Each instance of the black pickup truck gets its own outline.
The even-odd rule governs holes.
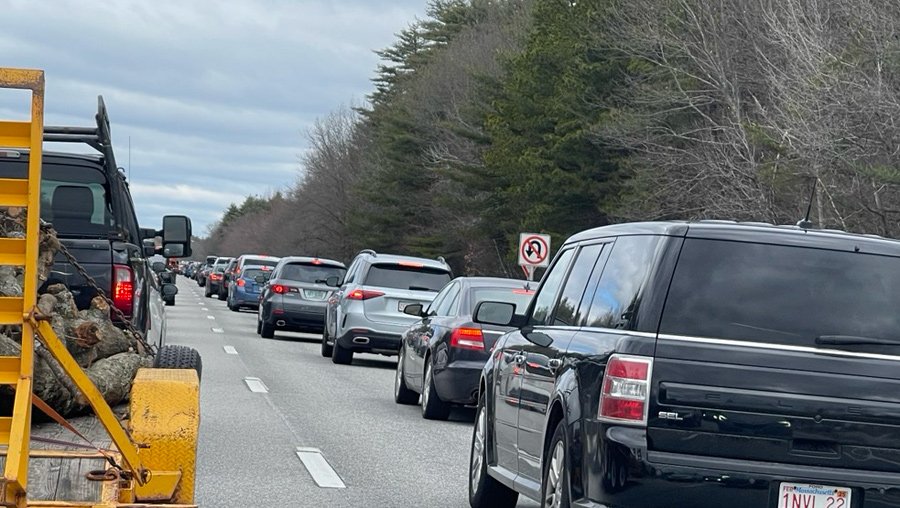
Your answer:
[[[182,257],[191,255],[191,224],[188,216],[164,216],[161,230],[140,227],[125,176],[116,164],[111,142],[109,120],[102,97],[99,97],[96,127],[45,127],[44,142],[85,143],[97,150],[98,154],[43,152],[41,192],[41,219],[52,224],[62,244],[125,316],[151,344],[161,348],[165,340],[165,317],[159,304],[160,297],[173,296],[178,288],[173,284],[159,284],[148,258],[158,253],[168,257]],[[71,291],[79,308],[87,308],[97,292],[61,252],[56,258],[52,273],[40,290],[57,283],[64,283]],[[28,151],[0,149],[0,178],[25,178],[29,157]],[[157,248],[155,240],[161,236],[162,246]],[[126,324],[114,315],[113,319],[121,325]]]

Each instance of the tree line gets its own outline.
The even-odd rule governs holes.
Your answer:
[[[408,25],[380,55],[371,93],[363,106],[338,108],[311,128],[299,178],[285,192],[232,205],[197,251],[230,254],[252,251],[279,255],[304,254],[348,260],[361,248],[432,257],[443,254],[459,274],[515,275],[515,248],[519,231],[551,233],[555,246],[578,230],[622,221],[707,218],[794,224],[808,212],[816,226],[897,237],[900,231],[898,154],[900,147],[900,3],[867,0],[431,0],[425,18]]]

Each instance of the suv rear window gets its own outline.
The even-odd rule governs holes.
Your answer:
[[[452,276],[446,271],[432,268],[407,266],[392,264],[376,264],[369,268],[364,284],[370,286],[408,290],[421,290],[437,292],[450,282]]]
[[[277,265],[279,260],[264,259],[254,258],[247,258],[242,261],[242,266],[247,265],[268,266],[273,267]]]
[[[307,263],[290,263],[283,266],[277,278],[299,282],[315,284],[317,283],[322,284],[324,280],[330,277],[335,276],[342,279],[347,270],[337,266],[322,265]]]
[[[900,299],[900,258],[867,254],[797,247],[696,239],[687,239],[683,247],[668,296],[660,329],[660,333],[806,346],[815,346],[816,338],[823,335],[841,335],[873,338],[900,339],[900,315],[897,311],[897,303]]]

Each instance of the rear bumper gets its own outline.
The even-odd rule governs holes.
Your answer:
[[[355,352],[367,352],[384,354],[389,355],[398,355],[402,337],[398,334],[385,333],[363,328],[351,328],[342,336],[337,339],[337,342],[342,348],[351,350]]]
[[[232,302],[234,305],[258,308],[259,304],[259,293],[248,293],[236,288],[232,290]]]
[[[473,405],[477,402],[478,388],[481,374],[485,361],[456,361],[450,363],[444,368],[439,370],[435,367],[434,378],[435,387],[440,400],[456,404]]]
[[[845,508],[884,508],[900,506],[900,474],[710,457],[647,451],[645,430],[587,423],[602,433],[603,439],[589,437],[599,435],[589,431],[585,449],[586,482],[585,487],[586,501],[575,506],[619,508],[650,508],[662,506],[677,506],[681,508],[774,508],[778,506],[779,487],[782,482],[848,487],[852,489],[852,504]]]
[[[269,321],[279,329],[285,330],[308,331],[320,332],[324,329],[325,319],[325,307],[320,305],[281,305],[277,304],[272,306]]]

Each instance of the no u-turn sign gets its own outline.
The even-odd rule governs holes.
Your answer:
[[[548,235],[529,233],[521,233],[520,237],[518,253],[520,266],[533,268],[540,267],[546,267],[549,265],[550,243],[550,236]]]

